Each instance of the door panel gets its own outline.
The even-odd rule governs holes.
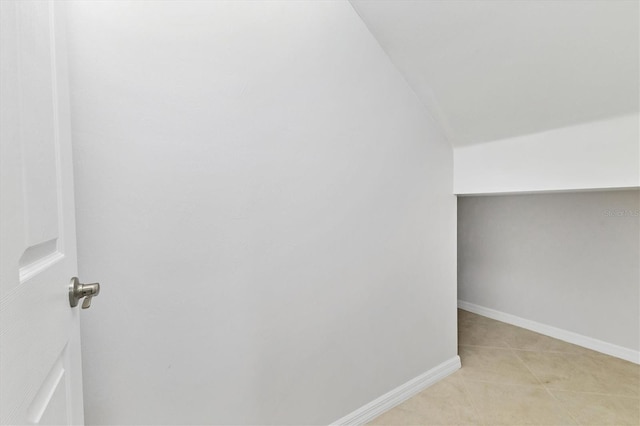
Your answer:
[[[26,224],[26,244],[29,249],[38,245],[56,240],[58,236],[58,206],[56,146],[54,121],[56,116],[57,106],[54,102],[52,56],[50,11],[48,6],[27,2],[18,4],[16,12],[18,39],[17,53],[19,76],[20,139],[23,158],[23,196],[25,204]]]
[[[0,1],[1,60],[1,142],[0,162],[1,234],[0,261],[0,424],[83,424],[78,307],[71,309],[68,299],[69,279],[77,273],[74,207],[64,41],[62,4],[46,1]]]

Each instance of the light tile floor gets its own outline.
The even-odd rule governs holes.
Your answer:
[[[460,370],[374,420],[371,425],[632,425],[640,426],[640,366],[526,330],[464,311],[458,310],[459,352],[463,364]]]

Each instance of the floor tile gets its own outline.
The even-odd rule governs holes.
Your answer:
[[[564,390],[580,392],[592,392],[634,397],[640,397],[640,366],[611,357],[582,355],[565,353],[552,353],[516,351],[517,355],[541,382],[549,389]]]
[[[428,425],[427,421],[424,416],[418,413],[400,408],[401,407],[395,407],[378,417],[367,425],[383,426],[400,425],[404,426],[423,425]]]
[[[459,310],[459,353],[463,364],[460,370],[374,420],[371,425],[567,425],[640,425],[640,366],[485,317]]]
[[[550,391],[581,425],[631,425],[635,426],[640,425],[640,399],[589,393],[582,393],[562,391]]]
[[[434,385],[402,404],[398,407],[406,410],[416,412],[421,414],[428,425],[480,425],[478,414],[473,407],[461,379],[453,375]]]
[[[459,320],[458,327],[458,341],[460,345],[482,346],[507,348],[508,346],[504,339],[505,336],[512,332],[508,325],[479,316],[471,317],[466,316],[463,320]]]
[[[584,348],[528,330],[517,327],[512,327],[503,335],[503,339],[508,346],[514,349],[541,352],[559,352],[592,355],[597,353]]]
[[[462,360],[461,376],[466,380],[484,381],[501,383],[522,384],[539,384],[539,381],[531,373],[516,355],[509,349],[505,349],[469,346],[459,346],[459,353]]]
[[[475,406],[484,423],[488,425],[576,425],[577,423],[563,406],[540,385],[532,386],[512,385],[493,383],[466,381],[465,383]]]

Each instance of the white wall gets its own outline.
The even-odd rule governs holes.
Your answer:
[[[479,194],[592,189],[640,187],[640,153],[639,114],[633,114],[605,120],[470,146],[456,147],[454,151],[454,193],[459,194]]]
[[[584,336],[575,341],[638,362],[640,344],[640,190],[571,193],[462,197],[458,198],[458,258],[459,300],[540,324]]]
[[[76,2],[69,4],[70,59],[80,270],[83,281],[100,280],[103,291],[82,318],[86,418],[88,424],[326,424],[456,355],[455,198],[452,194],[452,150],[424,109],[347,2]]]

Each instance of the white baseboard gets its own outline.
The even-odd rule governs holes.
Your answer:
[[[461,367],[461,361],[458,355],[450,359],[379,397],[358,409],[336,421],[331,424],[336,426],[341,425],[362,425],[374,419],[385,412],[403,402],[456,371]]]
[[[635,363],[640,365],[640,352],[576,333],[537,322],[499,311],[464,301],[458,299],[458,308],[467,311],[490,318],[526,329],[573,344],[615,357]]]

